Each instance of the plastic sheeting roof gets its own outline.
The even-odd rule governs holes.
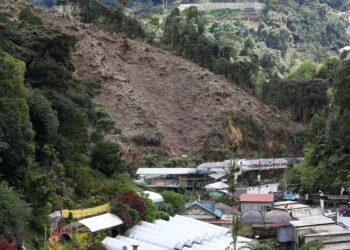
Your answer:
[[[134,244],[139,245],[139,250],[152,250],[175,249],[203,249],[218,250],[227,248],[233,238],[229,235],[228,236],[229,229],[213,225],[193,219],[177,215],[175,217],[171,217],[169,221],[159,220],[155,221],[155,223],[141,222],[126,232],[125,236],[119,236],[116,238],[110,238],[108,237],[102,242],[107,250],[122,250],[123,245],[129,247]]]
[[[144,194],[148,195],[148,197],[151,201],[152,200],[153,203],[157,203],[164,202],[164,200],[162,196],[163,195],[161,195],[158,193],[150,191],[143,191]]]
[[[230,186],[229,185],[223,182],[214,182],[216,183],[212,183],[205,186],[205,189],[213,189],[217,190],[226,189]]]
[[[252,210],[248,210],[248,211],[244,213],[241,217],[241,219],[242,223],[247,224],[263,224],[264,222],[264,218],[262,214],[260,212]]]
[[[104,214],[84,219],[77,221],[81,224],[82,224],[88,228],[92,232],[94,232],[111,228],[115,227],[124,223],[123,222],[118,216],[110,213],[106,213]]]
[[[228,173],[225,172],[221,172],[217,173],[214,173],[209,175],[209,177],[213,177],[212,178],[217,180],[218,179],[219,179],[223,177]]]
[[[124,247],[127,247],[127,250],[133,250],[132,246],[134,245],[138,245],[139,246],[138,250],[167,250],[167,248],[160,247],[150,244],[140,241],[122,236],[117,236],[116,238],[106,237],[101,243],[105,246],[106,250],[124,250]]]
[[[161,175],[179,175],[192,174],[196,174],[196,168],[139,168],[136,173],[138,175],[156,175],[154,176]]]
[[[273,210],[268,212],[266,212],[264,217],[265,223],[271,223],[271,224],[275,223],[288,222],[292,220],[292,218],[289,214],[289,213],[279,210]]]

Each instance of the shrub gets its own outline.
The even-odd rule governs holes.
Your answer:
[[[42,19],[41,21],[40,17],[34,15],[28,7],[23,9],[22,9],[19,15],[19,20],[20,20],[32,25],[42,25]]]
[[[126,229],[132,227],[134,224],[133,217],[131,216],[126,208],[126,207],[119,203],[118,203],[116,204],[115,204],[111,211],[111,212],[119,217],[124,223],[123,225]]]
[[[183,196],[183,195],[170,191],[165,191],[161,193],[163,197],[165,203],[171,205],[175,211],[176,212],[180,210],[184,205],[185,204],[185,200]]]
[[[134,209],[138,211],[140,216],[140,219],[143,220],[146,218],[147,214],[147,208],[145,202],[142,197],[140,197],[137,193],[133,191],[128,191],[130,192],[125,192],[120,194],[116,197],[116,201],[124,205],[127,205]]]

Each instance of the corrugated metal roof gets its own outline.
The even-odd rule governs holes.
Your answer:
[[[240,201],[243,202],[273,202],[274,196],[273,194],[241,194],[240,197]]]
[[[320,225],[335,224],[335,222],[331,219],[324,216],[309,216],[307,217],[303,217],[298,220],[288,222],[294,227],[303,227]]]
[[[158,175],[181,175],[192,174],[196,174],[196,168],[139,168],[136,173],[138,175],[153,175],[157,176]]]

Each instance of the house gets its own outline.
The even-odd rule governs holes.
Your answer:
[[[267,211],[267,208],[271,206],[273,202],[274,196],[273,194],[241,194],[240,197],[240,203],[241,213],[245,213],[247,211],[252,210],[260,212],[263,211]]]
[[[271,207],[271,209],[275,210],[279,210],[287,212],[294,218],[298,218],[310,216],[320,216],[324,214],[324,210],[320,207],[315,208],[311,208],[310,206],[293,201],[283,201],[279,202],[275,202]]]
[[[307,243],[313,240],[322,239],[323,245],[323,249],[350,249],[350,231],[336,225],[333,220],[324,216],[306,216],[294,221],[290,221],[292,236],[292,249],[298,249],[302,244]],[[346,247],[344,248],[336,248],[335,245],[341,245]]]
[[[195,188],[201,188],[205,186],[206,182],[206,174],[198,173],[197,172],[196,168],[139,168],[136,173],[136,177],[138,178],[137,182],[142,182],[146,185],[153,188],[158,189],[177,189],[181,187],[190,189]]]
[[[205,201],[198,199],[194,201],[186,204],[184,209],[183,209],[177,214],[184,216],[195,219],[204,220],[212,220],[221,219],[223,212],[218,209],[215,205],[215,202],[209,201]]]

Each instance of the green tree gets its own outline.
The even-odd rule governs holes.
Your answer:
[[[121,158],[121,146],[118,144],[113,142],[107,141],[105,142],[100,142],[95,145],[92,151],[91,155],[92,161],[91,163],[94,168],[102,172],[108,176],[110,176],[114,173],[122,172],[124,168],[124,166],[123,162]]]
[[[0,160],[0,175],[7,179],[12,184],[20,184],[31,159],[34,149],[32,142],[33,134],[32,127],[29,116],[29,109],[26,99],[27,95],[27,91],[24,84],[24,75],[25,67],[24,63],[17,60],[0,50]]]
[[[0,231],[0,235],[22,237],[26,227],[28,224],[31,211],[29,204],[24,201],[15,191],[4,182],[0,182],[0,226],[1,224]]]
[[[28,101],[29,108],[31,120],[33,125],[33,129],[37,132],[35,138],[38,142],[42,145],[46,143],[55,144],[56,140],[57,140],[59,123],[57,116],[57,112],[51,108],[51,104],[45,97],[40,90],[34,90],[36,89],[30,91],[27,99]]]

